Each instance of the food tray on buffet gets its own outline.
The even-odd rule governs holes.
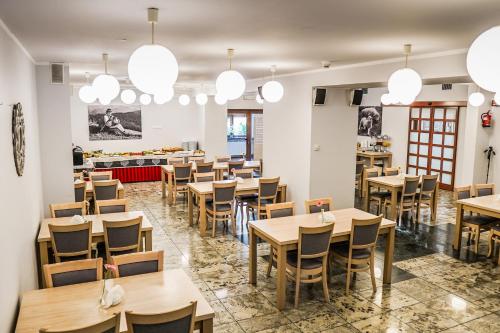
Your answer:
[[[200,151],[175,151],[177,152],[165,153],[156,153],[146,154],[132,153],[108,154],[104,156],[103,155],[96,157],[89,157],[88,160],[93,164],[95,169],[110,168],[142,167],[149,166],[155,166],[166,165],[169,158],[178,157],[182,157],[187,158],[193,156],[204,156],[204,152]]]

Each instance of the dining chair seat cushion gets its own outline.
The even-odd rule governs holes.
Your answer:
[[[349,258],[349,243],[347,242],[343,242],[339,244],[334,244],[333,247],[334,254],[336,254],[345,258]],[[371,253],[368,249],[353,249],[352,252],[352,258],[355,259],[365,259],[370,257]]]
[[[230,204],[217,204],[216,206],[217,212],[224,212],[231,211],[232,208]],[[206,208],[211,211],[214,211],[214,206],[213,202],[207,202],[206,204]]]
[[[311,269],[320,268],[322,265],[322,259],[320,258],[313,258],[311,259],[302,259],[301,264],[301,269]],[[298,252],[296,251],[289,251],[287,254],[287,264],[293,267],[297,268],[298,264]]]
[[[494,223],[499,220],[495,218],[487,216],[480,216],[475,215],[471,216],[464,216],[464,222],[468,223],[469,224],[478,225],[483,226],[481,225],[486,225]]]

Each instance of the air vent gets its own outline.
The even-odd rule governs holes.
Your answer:
[[[452,84],[442,84],[442,90],[452,90]]]
[[[64,84],[64,64],[62,63],[51,63],[50,66],[50,74],[51,79],[50,83],[53,84]]]

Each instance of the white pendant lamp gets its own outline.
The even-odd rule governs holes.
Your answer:
[[[149,105],[151,102],[151,96],[147,94],[141,94],[139,98],[140,103],[143,105]]]
[[[484,105],[483,104],[485,100],[485,95],[480,92],[474,92],[469,96],[469,100],[468,100],[471,106],[478,107],[482,105]]]
[[[200,93],[196,95],[195,99],[197,104],[201,106],[206,105],[208,101],[208,96],[204,93]]]
[[[99,75],[93,80],[92,87],[95,93],[101,104],[105,105],[109,104],[112,100],[116,98],[120,92],[120,85],[117,79],[113,76],[108,74],[108,54],[104,53],[102,56],[104,62],[105,68],[105,73]],[[102,103],[107,101],[107,104]]]
[[[190,97],[188,95],[184,94],[183,94],[181,95],[180,95],[178,100],[179,102],[182,106],[186,106],[189,105],[190,101]]]
[[[256,97],[256,99],[255,97],[257,103],[261,105],[265,102],[264,101],[261,97],[259,93],[257,91]]]
[[[270,103],[275,103],[279,101],[280,101],[283,96],[284,92],[284,89],[281,83],[275,80],[274,77],[276,70],[276,66],[272,65],[274,66],[271,66],[272,80],[265,83],[262,88],[262,93],[265,101],[269,102]]]
[[[223,105],[227,103],[227,99],[223,96],[220,94],[216,94],[214,97],[214,99],[215,103],[219,105]]]
[[[178,64],[176,58],[170,50],[161,45],[155,43],[155,25],[158,21],[158,8],[148,8],[148,21],[152,27],[152,40],[151,44],[144,45],[135,50],[129,58],[128,67],[128,75],[133,84],[140,90],[146,93],[155,95],[168,86],[173,86],[177,79],[178,75]]]
[[[97,98],[97,97],[94,90],[90,84],[89,81],[90,74],[87,71],[85,74],[86,81],[86,85],[82,86],[79,90],[79,98],[85,103],[90,104],[88,103],[93,103]]]
[[[168,87],[170,88],[165,89],[158,93],[154,95],[154,102],[159,105],[160,105],[164,104],[168,102],[172,99],[174,95],[174,91],[173,87]]]
[[[393,96],[388,93],[386,93],[381,96],[381,103],[384,105],[388,105],[395,104],[399,101],[396,101],[393,97]]]
[[[131,89],[125,89],[124,91],[123,89],[120,95],[121,100],[123,103],[128,105],[133,104],[136,100],[136,93]]]
[[[473,42],[470,47],[467,54],[467,69],[469,74],[472,79],[479,87],[492,92],[500,92],[500,60],[499,56],[500,52],[500,26],[495,26],[479,35]]]
[[[404,46],[405,58],[406,56],[405,64],[405,68],[399,69],[392,73],[388,81],[389,94],[403,104],[411,104],[419,94],[422,88],[422,81],[420,75],[416,71],[412,69],[407,67],[408,63],[408,58],[411,53],[411,44],[407,44]]]
[[[232,58],[234,54],[234,49],[228,49],[227,51],[229,62],[229,70],[224,71],[217,77],[216,82],[216,88],[217,94],[220,94],[228,100],[233,100],[237,99],[242,96],[244,92],[246,87],[246,83],[245,79],[242,74],[237,71],[232,70]]]

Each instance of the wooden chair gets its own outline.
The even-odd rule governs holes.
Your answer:
[[[234,215],[237,216],[238,209],[240,212],[241,220],[241,225],[243,225],[244,207],[246,206],[246,202],[249,200],[257,198],[255,194],[245,194],[243,195],[239,195],[235,197],[236,202]],[[246,179],[250,179],[254,177],[254,174],[252,169],[233,169],[232,171],[234,179],[239,178]]]
[[[74,183],[74,188],[75,202],[84,202],[88,200],[87,198],[86,191],[86,182],[82,181],[80,182]]]
[[[374,191],[370,192],[370,201],[373,201],[377,203],[377,215],[379,215],[381,210],[382,210],[384,203],[384,202],[391,194],[390,192],[386,191],[382,191],[378,188]],[[369,169],[365,169],[364,176],[364,181],[366,188],[367,192],[368,190],[372,191],[368,188],[367,182],[367,179],[370,178],[379,177],[380,173],[378,168],[367,168]],[[371,202],[370,202],[368,206],[369,208]]]
[[[286,269],[287,277],[295,282],[295,300],[294,307],[298,308],[300,289],[300,283],[311,283],[322,282],[325,302],[329,303],[328,280],[327,275],[328,267],[327,262],[333,228],[335,224],[329,224],[321,227],[299,227],[299,239],[297,251],[290,251],[287,255],[287,264]]]
[[[233,169],[232,172],[234,178],[239,177],[239,178],[248,179],[253,178],[253,170],[251,169]]]
[[[194,181],[198,183],[199,182],[211,182],[215,181],[215,172],[211,171],[213,172],[209,172],[199,173],[198,172],[194,173],[193,178],[194,176]]]
[[[196,172],[199,173],[203,173],[212,172],[213,170],[213,166],[214,162],[197,162],[196,165]]]
[[[259,178],[259,185],[258,194],[257,198],[248,200],[247,203],[247,222],[249,219],[249,212],[251,209],[254,219],[257,212],[257,219],[260,219],[262,217],[266,218],[266,205],[276,203],[276,200],[280,178],[279,176],[275,178]]]
[[[226,156],[216,156],[215,158],[215,162],[219,163],[228,162],[232,159],[231,158],[229,155],[224,155]]]
[[[128,311],[125,312],[126,321],[127,323],[128,333],[140,333],[163,332],[188,333],[192,333],[194,329],[197,302],[193,301],[191,304],[183,308],[165,313],[157,314],[141,314]]]
[[[116,221],[109,221],[103,220],[103,226],[107,261],[111,262],[111,256],[115,255],[139,252],[141,247],[141,232],[142,216],[128,220]]]
[[[47,264],[43,266],[44,275],[47,288],[57,287],[61,286],[102,280],[103,268],[103,262],[102,258],[97,258],[95,259],[87,259],[51,264]]]
[[[83,172],[74,172],[74,181],[75,181],[79,180],[84,181],[84,179]]]
[[[355,180],[355,186],[358,190],[358,191],[361,196],[362,184],[362,177],[364,166],[364,162],[362,161],[356,161]]]
[[[89,172],[89,177],[90,181],[102,181],[111,180],[113,179],[112,175],[112,171],[95,171],[93,172]]]
[[[388,167],[384,169],[384,175],[387,176],[395,176],[399,174],[400,172],[400,168],[398,167]]]
[[[51,241],[55,259],[56,262],[83,259],[90,259],[92,251],[92,223],[86,222],[86,223],[66,225],[60,225],[48,224],[49,231],[51,236]]]
[[[231,160],[227,162],[228,164],[228,172],[224,172],[223,176],[225,180],[226,179],[230,179],[231,177],[232,172],[235,170],[239,170],[243,169],[244,164],[244,160],[242,159],[238,159],[240,160]]]
[[[87,326],[74,329],[67,330],[63,329],[47,329],[43,328],[38,331],[41,333],[104,333],[102,332],[109,333],[120,333],[120,322],[121,314],[122,313],[118,312],[112,315],[112,317],[108,319],[98,323]]]
[[[295,206],[294,202],[287,202],[283,203],[279,203],[266,205],[266,209],[267,219],[271,219],[275,218],[292,216],[295,215]],[[271,271],[273,266],[273,262],[277,262],[277,250],[272,246],[270,247],[269,262],[267,272],[267,277],[270,277]]]
[[[192,156],[188,157],[188,162],[203,163],[204,163],[205,159],[205,157],[201,156]]]
[[[102,214],[116,213],[123,212],[127,212],[128,210],[128,200],[126,199],[115,199],[113,200],[96,200],[95,205],[96,209],[95,213],[99,215]]]
[[[163,249],[160,251],[151,251],[125,254],[111,257],[111,263],[117,266],[117,270],[115,274],[115,278],[150,273],[163,271],[164,255]]]
[[[488,253],[488,257],[492,257],[494,254],[495,247],[497,243],[500,243],[500,225],[496,225],[491,227],[488,240],[488,244],[489,248]],[[500,255],[499,253],[498,264],[499,266],[500,264]]]
[[[420,176],[405,176],[403,188],[401,193],[398,193],[398,205],[397,209],[399,210],[398,221],[402,221],[402,214],[407,211],[410,212],[412,220],[416,222],[415,213],[417,191],[419,186],[420,180]],[[384,213],[389,205],[391,206],[391,201],[388,197],[384,205]],[[390,207],[392,209],[395,207]]]
[[[87,207],[86,202],[83,201],[81,202],[62,203],[56,204],[50,204],[49,207],[51,214],[51,218],[71,217],[75,215],[80,215],[82,216],[87,214]]]
[[[172,157],[167,159],[167,164],[172,165],[180,164],[184,164],[185,162],[184,158],[182,157]]]
[[[118,198],[118,186],[119,180],[115,179],[107,180],[93,181],[93,198],[95,201],[102,200],[113,200]]]
[[[429,208],[431,211],[431,217],[434,209],[432,203],[435,193],[436,188],[438,185],[438,175],[422,175],[422,180],[419,193],[418,194],[418,199],[416,204],[417,206],[416,219],[417,223],[419,220],[420,210],[424,204],[424,208]]]
[[[173,190],[174,204],[176,204],[177,194],[181,193],[187,196],[188,190],[187,184],[191,181],[192,173],[192,167],[191,163],[178,163],[173,165],[174,171],[174,183]]]
[[[347,265],[346,290],[347,295],[349,292],[351,276],[351,272],[371,271],[370,273],[373,291],[376,291],[376,284],[374,271],[375,257],[375,250],[379,229],[382,219],[382,215],[374,218],[358,220],[360,219],[352,219],[351,231],[349,241],[333,245],[333,260],[338,259],[343,263]]]
[[[305,208],[306,214],[316,213],[321,212],[322,208],[325,211],[330,211],[334,210],[333,201],[331,197],[323,197],[325,198],[321,198],[306,200],[305,203]],[[319,207],[320,202],[321,203],[321,207]]]
[[[212,182],[213,190],[213,201],[206,204],[206,209],[208,220],[212,219],[212,237],[215,237],[216,223],[220,221],[224,223],[224,229],[226,229],[226,222],[230,219],[232,223],[232,231],[233,235],[236,235],[236,220],[234,215],[233,208],[235,198],[236,184],[236,180],[231,182]]]
[[[495,184],[475,184],[474,187],[474,196],[478,197],[482,196],[486,196],[495,194]]]

